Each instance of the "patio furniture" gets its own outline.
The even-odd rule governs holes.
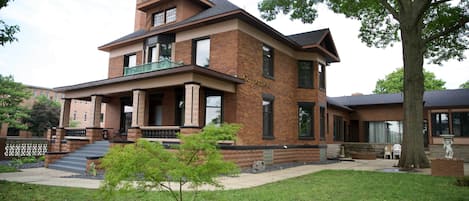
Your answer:
[[[401,145],[399,144],[394,144],[392,148],[393,152],[393,158],[396,158],[396,156],[399,156],[400,159],[401,151]]]
[[[386,144],[384,148],[384,159],[388,159],[388,157],[389,155],[389,159],[393,159],[393,155],[392,154],[393,150],[392,149],[392,145],[390,144]]]

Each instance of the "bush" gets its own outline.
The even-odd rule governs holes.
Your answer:
[[[231,124],[224,124],[220,126],[209,125],[204,128],[202,132],[191,135],[178,135],[181,141],[181,145],[174,147],[169,151],[161,144],[157,142],[150,142],[142,139],[138,140],[136,144],[131,144],[124,147],[118,146],[113,147],[107,155],[103,158],[101,166],[106,170],[104,184],[102,188],[105,192],[111,193],[113,190],[126,191],[135,190],[136,186],[138,190],[159,189],[169,191],[172,196],[175,200],[182,201],[183,197],[182,187],[190,182],[190,186],[195,190],[203,184],[207,184],[221,187],[216,177],[222,175],[231,175],[239,172],[238,168],[233,162],[224,161],[222,156],[217,149],[217,141],[222,140],[233,140],[240,126]],[[178,191],[170,187],[172,183],[177,183]]]

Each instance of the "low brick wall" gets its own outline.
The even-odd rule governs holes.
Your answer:
[[[375,154],[375,158],[384,158],[384,150],[385,144],[379,144],[359,143],[353,143],[347,142],[343,144],[345,148],[345,153],[346,157],[351,157],[351,153],[373,153]]]
[[[62,150],[64,151],[73,152],[78,149],[90,143],[90,141],[86,139],[85,140],[81,139],[67,139],[66,144],[62,144]]]
[[[45,164],[44,164],[47,169],[48,165],[56,161],[57,160],[61,159],[63,157],[70,152],[46,152],[45,155]]]
[[[454,154],[454,158],[462,159],[469,162],[469,145],[456,144],[452,144],[452,146]],[[429,145],[430,154],[429,158],[432,159],[444,158],[445,152],[442,144],[431,144],[433,145]]]
[[[456,159],[434,159],[432,160],[431,161],[431,175],[434,176],[446,176],[463,177],[464,175],[464,160]]]
[[[246,168],[251,167],[254,161],[259,161],[263,160],[263,151],[261,150],[221,150],[221,154],[222,154],[225,160],[234,162],[236,164],[241,168]]]

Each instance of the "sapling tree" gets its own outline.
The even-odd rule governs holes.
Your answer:
[[[178,135],[181,141],[181,144],[170,149],[166,149],[163,145],[157,142],[151,142],[140,139],[134,144],[113,147],[107,155],[103,158],[101,166],[105,169],[105,175],[104,184],[101,188],[106,192],[112,192],[115,190],[123,191],[139,189],[140,190],[167,190],[176,201],[183,201],[183,186],[188,185],[197,192],[198,187],[205,184],[212,185],[218,187],[223,187],[215,178],[221,175],[232,175],[238,173],[239,169],[233,162],[225,161],[218,149],[217,141],[222,140],[233,140],[240,127],[239,125],[233,124],[224,124],[217,126],[210,124],[204,128],[201,132],[190,135]],[[195,192],[194,199],[197,194]]]

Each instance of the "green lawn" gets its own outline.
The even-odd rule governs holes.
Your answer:
[[[9,166],[5,165],[0,165],[0,173],[14,172],[18,172],[18,170],[14,167]]]
[[[394,200],[442,200],[446,201],[455,200],[469,200],[469,187],[459,187],[454,185],[456,179],[445,177],[435,177],[423,175],[396,173],[387,173],[356,171],[338,171],[328,170],[321,172],[253,188],[241,190],[202,192],[198,195],[199,200],[229,201],[256,200],[262,201],[281,200]],[[0,181],[0,200],[102,200],[103,198],[99,190],[90,190],[75,188],[54,187],[16,183]],[[167,193],[151,192],[133,192],[126,194],[119,194],[110,200],[170,200]]]

